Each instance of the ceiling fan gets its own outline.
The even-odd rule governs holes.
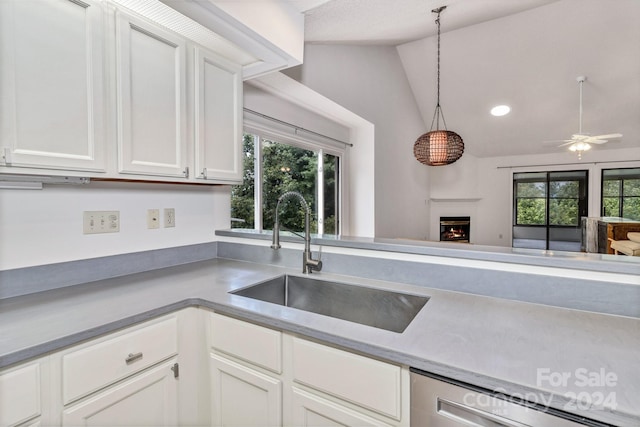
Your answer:
[[[582,98],[583,84],[586,80],[586,76],[578,76],[576,80],[579,84],[580,92],[579,117],[579,131],[577,134],[573,134],[570,139],[545,142],[548,143],[553,143],[562,142],[558,147],[568,146],[568,149],[578,153],[578,158],[581,159],[582,152],[590,149],[592,144],[603,144],[609,142],[609,140],[621,138],[623,135],[619,133],[606,134],[593,136],[582,132],[583,112]]]

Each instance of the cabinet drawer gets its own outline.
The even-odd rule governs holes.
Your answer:
[[[214,313],[211,317],[211,344],[213,348],[277,373],[282,373],[282,333],[277,331]]]
[[[39,364],[36,363],[0,374],[0,425],[4,426],[9,425],[14,425],[40,415],[41,411],[40,398],[40,373]]]
[[[117,337],[91,345],[64,355],[62,359],[63,375],[63,399],[65,404],[99,389],[167,358],[177,354],[177,319],[173,317],[157,323],[133,330]]]
[[[380,413],[398,420],[401,418],[401,368],[390,364],[297,338],[293,338],[293,372],[294,380],[348,401]]]

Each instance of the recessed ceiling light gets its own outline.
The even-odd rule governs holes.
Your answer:
[[[491,110],[491,114],[494,116],[503,116],[509,113],[511,109],[510,108],[509,106],[505,105],[500,105],[493,107]]]

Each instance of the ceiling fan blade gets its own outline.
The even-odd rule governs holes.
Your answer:
[[[589,139],[587,142],[587,143],[592,144],[603,144],[609,142],[608,140],[598,139]]]
[[[560,143],[563,143],[574,142],[573,140],[565,139],[561,140],[553,140],[543,141],[542,144],[547,145],[552,145]]]
[[[575,143],[577,141],[571,140],[569,140],[562,144],[558,145],[558,147],[562,147],[570,145]]]
[[[597,140],[606,140],[618,138],[621,138],[623,135],[619,133],[613,133],[615,134],[597,135],[589,137],[590,139]]]

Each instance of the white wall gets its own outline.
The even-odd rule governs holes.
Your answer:
[[[271,99],[265,99],[250,91],[246,100],[261,112],[286,121],[290,120],[295,123],[299,120],[309,123],[309,130],[325,132],[330,136],[350,142],[354,145],[346,149],[344,161],[348,170],[343,179],[342,210],[342,234],[348,236],[374,237],[375,218],[374,205],[375,201],[374,148],[374,126],[363,118],[319,93],[282,73],[274,73],[252,80],[251,84],[271,96]],[[283,109],[283,101],[303,109],[312,111],[325,119],[323,123],[301,112],[293,114],[288,107]],[[343,130],[335,127],[336,123],[348,131],[348,138],[341,134]],[[331,120],[332,127],[328,125],[325,120]]]
[[[271,93],[254,85],[259,84],[262,79],[258,78],[244,83],[243,99],[245,108],[316,133],[345,142],[349,142],[350,136],[350,129],[343,125],[320,114],[311,107],[305,108],[288,101],[284,98],[282,93]],[[297,132],[293,127],[280,124],[272,121],[261,119],[261,117],[246,111],[244,115],[247,121],[262,123],[277,130],[281,129],[283,133],[289,133],[295,137]],[[333,145],[332,141],[319,138],[311,134],[300,131],[301,136],[313,140],[317,139],[323,143]],[[340,148],[344,148],[343,144],[336,144]],[[287,76],[279,75],[287,80]]]
[[[440,216],[449,216],[468,215],[472,217],[471,241],[479,244],[497,246],[511,246],[512,222],[512,175],[516,172],[569,170],[589,170],[589,216],[600,216],[601,170],[609,168],[640,167],[640,148],[612,150],[599,150],[597,148],[584,154],[582,161],[578,161],[576,153],[566,152],[540,155],[481,158],[466,155],[459,161],[444,168],[434,168],[431,173],[431,197],[437,200],[431,200],[431,226],[432,236],[437,240]]]
[[[218,228],[229,228],[230,187],[141,183],[95,182],[87,185],[45,185],[43,190],[12,190],[0,189],[0,270],[91,258],[214,241],[214,231]],[[83,235],[83,212],[87,210],[120,210],[120,233]],[[176,208],[176,228],[146,229],[146,209],[161,208]]]
[[[590,215],[599,215],[600,171],[603,167],[637,166],[640,154],[637,148],[603,150],[598,147],[585,155],[581,164],[574,153],[562,151],[543,155],[525,155],[506,157],[474,157],[481,134],[477,129],[464,134],[467,150],[459,161],[446,167],[428,167],[420,165],[413,157],[412,144],[419,135],[427,130],[433,113],[435,82],[435,57],[426,46],[428,39],[393,48],[381,46],[306,45],[304,65],[284,72],[311,88],[375,124],[375,194],[376,236],[439,239],[439,216],[468,215],[472,217],[471,242],[484,245],[511,246],[512,171],[521,170],[588,169],[590,173]],[[537,26],[531,23],[540,11],[534,10],[530,15],[522,14],[447,33],[448,46],[467,45],[470,40],[482,44],[487,31],[497,38],[503,37],[498,27],[506,22],[514,25],[520,32],[533,35],[531,43],[535,43]],[[465,76],[454,75],[446,79],[451,85],[447,91],[448,105],[468,105],[474,93],[456,91],[455,82],[467,79],[483,90],[490,90],[490,85],[479,84],[468,72],[483,61],[466,64],[473,55],[460,58],[449,54],[444,65],[450,71],[456,68],[456,61],[465,63],[458,71]],[[546,136],[522,133],[522,129],[515,129],[512,136],[537,144]],[[597,73],[594,63],[600,64],[597,58],[590,58],[589,67],[580,70],[594,76],[594,81],[604,77]],[[456,108],[451,107],[446,113],[453,130],[469,125],[455,121]],[[548,106],[531,106],[553,116],[565,117],[552,105]],[[640,147],[634,132],[625,135],[626,146]],[[517,55],[508,59],[517,69],[526,68],[526,64]],[[562,69],[560,81],[568,74],[570,83],[580,73]],[[571,109],[568,125],[573,130],[575,112]],[[512,92],[518,92],[517,79],[510,79]],[[558,7],[570,9],[575,2],[562,2]],[[519,169],[497,169],[498,166],[524,166]],[[497,48],[495,55],[504,59],[504,52]],[[544,74],[560,72],[553,68],[546,68]],[[569,166],[549,166],[558,163],[569,163]],[[507,81],[502,74],[494,78]],[[625,160],[637,160],[629,163],[616,163]],[[537,132],[545,127],[534,126]],[[626,114],[634,115],[632,108]],[[629,122],[638,119],[630,116]]]
[[[447,14],[454,14],[453,6],[443,14],[443,30],[441,44],[441,104],[448,129],[456,132],[464,139],[465,151],[479,157],[531,154],[552,152],[553,146],[543,147],[543,141],[564,139],[577,132],[579,127],[579,88],[575,77],[585,74],[583,131],[595,134],[621,133],[625,136],[618,143],[622,149],[640,145],[640,24],[640,2],[636,0],[561,0],[519,13],[449,31]],[[433,36],[397,46],[399,55],[425,124],[430,126],[436,103],[437,37]],[[489,114],[490,107],[506,103],[513,109],[509,115],[495,118]],[[435,30],[434,22],[429,20],[424,22]]]
[[[413,156],[413,142],[426,131],[395,48],[387,46],[355,46],[310,44],[305,46],[304,65],[284,72],[299,80],[305,85],[334,101],[372,123],[375,127],[375,236],[380,237],[424,239],[428,237],[428,225],[429,173],[427,167],[417,162]],[[366,172],[353,168],[351,174]]]

